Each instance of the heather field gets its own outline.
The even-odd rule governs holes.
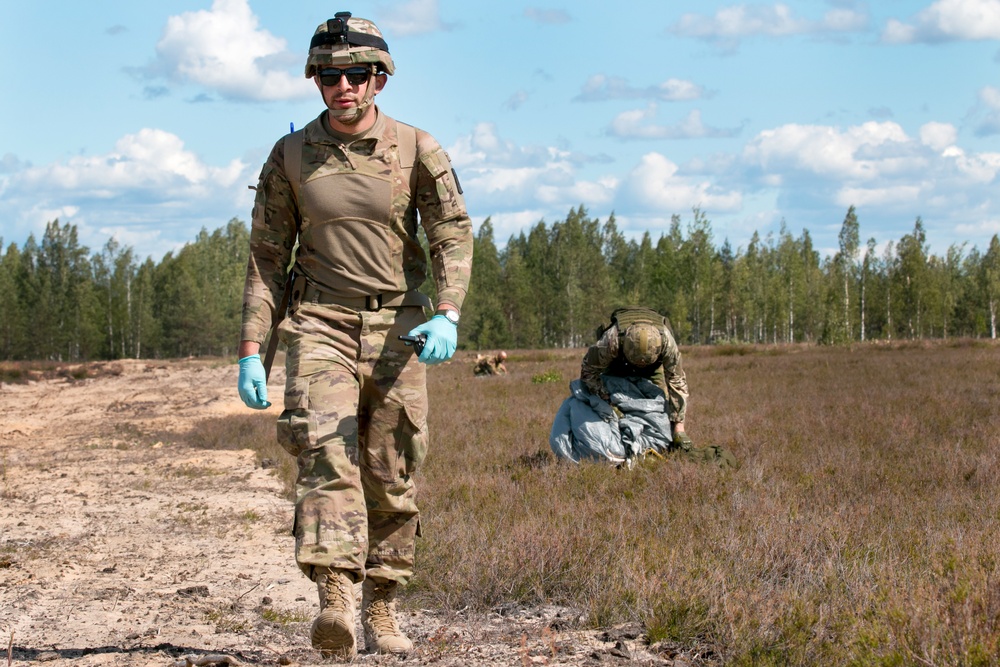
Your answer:
[[[677,459],[643,461],[632,470],[556,461],[547,444],[552,419],[578,372],[582,350],[510,351],[508,377],[474,379],[470,352],[429,371],[432,447],[418,479],[423,515],[417,574],[401,601],[420,650],[417,664],[491,664],[472,660],[469,635],[448,634],[456,629],[545,608],[550,615],[542,635],[515,635],[509,656],[492,664],[600,664],[617,660],[613,653],[572,648],[583,632],[635,628],[646,657],[628,664],[685,665],[1000,665],[1000,483],[1000,347],[977,340],[845,347],[683,347],[691,392],[688,430],[697,445],[722,444],[740,460],[740,469],[727,470]],[[226,412],[201,421],[168,448],[223,453],[243,445],[256,449],[254,473],[275,479],[271,503],[255,511],[278,522],[260,535],[262,553],[290,557],[287,491],[293,462],[272,443],[275,412],[252,414],[227,405]],[[289,599],[284,641],[272,636],[270,646],[302,646],[311,616],[311,594],[306,602]],[[266,624],[248,603],[256,594],[236,600],[247,629],[228,629],[253,644]],[[101,455],[130,457],[155,439],[147,434]],[[222,538],[207,519],[199,556]],[[28,501],[26,487],[12,484],[4,498]],[[197,485],[207,494],[228,484],[220,471],[212,483]],[[231,575],[204,573],[213,593]],[[18,449],[11,449],[4,473],[15,477]],[[222,379],[225,369],[202,372]],[[154,495],[155,480],[140,493]]]
[[[629,471],[555,461],[547,441],[552,418],[578,372],[581,350],[511,352],[509,377],[474,379],[465,360],[432,369],[430,377],[432,449],[419,480],[423,514],[418,573],[407,595],[407,605],[486,612],[511,605],[557,604],[581,610],[586,624],[602,628],[625,622],[640,623],[650,643],[665,642],[697,662],[736,665],[1000,665],[1000,493],[1000,350],[994,344],[963,342],[842,347],[686,347],[685,362],[692,394],[687,428],[697,445],[721,444],[742,462],[735,472],[680,460],[648,461]]]

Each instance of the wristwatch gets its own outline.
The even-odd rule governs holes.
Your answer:
[[[458,311],[451,309],[444,309],[437,312],[443,316],[449,321],[457,327],[460,319],[460,315]]]

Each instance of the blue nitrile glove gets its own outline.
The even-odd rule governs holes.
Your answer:
[[[426,335],[427,339],[422,352],[418,358],[422,363],[433,364],[441,363],[451,358],[457,346],[457,326],[442,315],[435,315],[429,320],[411,330],[408,335],[414,336],[421,333]]]
[[[248,407],[261,410],[270,407],[271,403],[267,401],[267,395],[266,374],[259,353],[239,359],[239,371],[238,388],[240,397]]]

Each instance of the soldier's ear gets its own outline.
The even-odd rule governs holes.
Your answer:
[[[380,93],[385,86],[387,82],[388,78],[387,74],[383,73],[378,73],[375,78],[375,94]]]

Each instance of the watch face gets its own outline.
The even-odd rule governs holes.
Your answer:
[[[459,321],[459,312],[452,310],[447,310],[443,312],[447,319],[454,324],[457,325]]]

